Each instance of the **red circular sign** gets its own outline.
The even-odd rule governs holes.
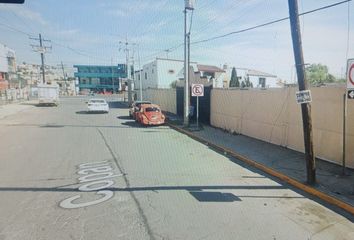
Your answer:
[[[349,80],[352,85],[354,85],[354,79],[352,79],[352,74],[351,74],[354,69],[354,64],[352,64],[348,72],[348,74]]]

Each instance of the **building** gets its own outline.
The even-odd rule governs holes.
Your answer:
[[[201,78],[200,79],[202,83],[207,82],[208,84],[213,86],[213,88],[223,88],[223,81],[225,77],[225,70],[222,69],[218,67],[210,65],[205,65],[197,64],[197,68],[194,72],[195,76],[195,79]]]
[[[183,85],[184,73],[184,61],[180,60],[161,58],[156,58],[155,60],[143,66],[142,70],[135,73],[135,87],[139,88],[140,76],[142,80],[142,88],[145,89],[150,88],[165,89],[170,88],[178,82],[177,86]],[[219,79],[223,70],[214,66],[204,65],[200,65],[195,62],[190,62],[190,83],[209,83],[209,80],[212,80]]]
[[[75,95],[75,82],[73,79],[73,70],[70,68],[63,71],[62,65],[55,66],[45,65],[45,79],[47,83],[52,84],[58,84],[60,89],[60,93],[64,95]],[[41,69],[41,65],[37,64],[23,62],[17,66],[17,75],[20,82],[22,86],[27,85],[31,86],[35,86],[43,81]]]
[[[113,92],[111,91],[117,92],[121,87],[121,82],[124,77],[125,79],[127,75],[126,72],[126,64],[119,64],[116,66],[110,66],[88,65],[74,65],[74,68],[76,68],[76,72],[74,74],[77,84],[77,88],[78,92],[92,91],[97,92],[107,92],[105,91]]]
[[[36,84],[41,82],[42,81],[42,77],[40,67],[40,65],[36,64],[27,63],[23,62],[23,63],[18,65],[17,69],[19,78],[21,78],[26,84],[31,85],[36,85]]]
[[[256,70],[252,69],[244,68],[240,68],[236,67],[236,71],[238,80],[239,80],[240,84],[248,78],[254,89],[255,88],[279,88],[284,86],[283,82],[275,75]],[[228,88],[231,77],[232,68],[227,66],[228,65],[224,65],[223,68],[226,74],[224,76],[223,82],[224,88]]]
[[[16,56],[15,51],[9,48],[5,45],[0,43],[0,90],[4,90],[10,87],[10,81],[15,78],[16,78]]]
[[[149,63],[144,65],[140,73],[135,74],[135,85],[138,90],[139,88],[139,81],[142,80],[142,89],[153,88],[170,88],[172,83],[176,81],[180,78],[180,74],[184,66],[184,62],[179,60],[166,59],[160,58],[156,58],[155,60]]]

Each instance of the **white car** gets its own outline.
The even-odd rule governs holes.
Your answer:
[[[88,108],[88,112],[103,112],[108,113],[109,111],[109,106],[105,99],[91,99],[87,102]]]

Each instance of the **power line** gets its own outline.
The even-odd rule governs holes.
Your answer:
[[[268,22],[251,27],[240,30],[227,33],[222,35],[216,36],[209,38],[192,42],[191,44],[198,44],[211,41],[218,39],[227,37],[228,36],[245,32],[253,30],[259,28],[267,26],[284,21],[289,19],[289,17],[286,17]],[[299,16],[301,16],[309,14],[323,10],[337,6],[346,3],[353,1],[351,0],[346,0],[328,5],[308,11],[299,14]],[[177,45],[157,52],[143,57],[142,59],[147,59],[160,54],[166,52],[166,51],[171,52],[175,50],[184,45],[185,44],[181,43]]]
[[[252,30],[270,25],[290,19],[288,18],[290,17],[285,17],[280,19],[279,19],[268,22],[251,27],[236,31],[231,32],[217,36],[193,42],[190,44],[198,44],[200,43],[212,41],[217,39],[224,38],[228,36],[245,32]],[[333,4],[318,8],[305,12],[299,14],[299,16],[306,15],[312,13],[330,8],[352,1],[353,0],[347,0],[339,2]]]
[[[27,36],[28,37],[29,37],[32,35],[28,33],[18,29],[6,24],[0,22],[0,26],[1,25],[15,32],[23,34]]]

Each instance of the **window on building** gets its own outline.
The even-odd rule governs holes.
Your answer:
[[[154,73],[154,69],[152,69],[152,73]]]
[[[145,71],[145,80],[147,80],[147,73]]]
[[[265,88],[266,84],[266,78],[259,78],[259,85],[261,88]]]

